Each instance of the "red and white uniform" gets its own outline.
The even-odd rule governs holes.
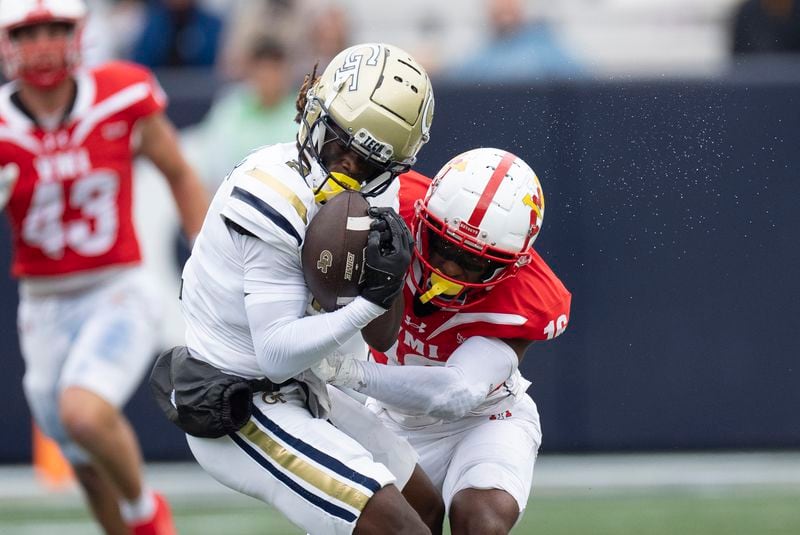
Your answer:
[[[530,384],[516,369],[507,380],[492,391],[484,402],[460,419],[450,420],[407,414],[370,399],[367,404],[391,430],[408,440],[420,456],[419,463],[441,492],[448,511],[454,496],[461,490],[468,488],[505,490],[517,501],[521,516],[529,498],[535,462],[541,441],[541,430],[536,403],[525,393]],[[568,323],[571,295],[540,256],[534,252],[531,262],[520,270],[516,276],[499,283],[484,300],[460,311],[440,309],[417,315],[414,306],[414,288],[409,278],[404,290],[405,310],[398,342],[386,353],[370,352],[376,362],[391,365],[443,366],[454,352],[470,337],[527,339],[531,341],[553,339],[564,331]],[[430,180],[414,172],[400,176],[400,213],[410,227],[414,212],[414,201],[425,196]]]
[[[533,252],[532,260],[518,272],[517,276],[497,285],[482,302],[462,311],[442,309],[419,317],[414,312],[414,288],[409,279],[404,289],[405,309],[398,342],[385,354],[372,350],[371,355],[376,362],[393,365],[443,365],[454,351],[468,338],[474,336],[523,339],[532,341],[552,339],[561,334],[567,326],[570,308],[571,294],[538,254]],[[400,213],[410,228],[414,213],[414,200],[424,197],[430,182],[429,178],[411,171],[401,177],[400,200]],[[518,370],[505,384],[497,388],[475,412],[491,413],[494,403],[510,395],[520,395],[530,384],[520,377]]]
[[[18,86],[13,82],[0,88],[0,166],[14,161],[19,167],[20,175],[7,207],[14,238],[13,274],[18,277],[47,276],[70,274],[106,267],[139,263],[141,256],[132,219],[132,169],[134,153],[134,126],[139,119],[163,110],[166,104],[165,95],[147,69],[126,63],[114,62],[93,70],[76,73],[77,92],[73,106],[66,120],[49,130],[35,123],[23,110],[15,96]]]
[[[155,356],[159,323],[157,299],[139,265],[141,257],[132,219],[132,169],[135,147],[135,122],[164,109],[165,96],[147,69],[118,61],[74,76],[77,86],[74,102],[66,117],[55,117],[51,124],[39,124],[30,117],[16,95],[16,81],[0,87],[0,166],[15,162],[21,172],[6,207],[14,237],[13,274],[21,279],[18,321],[21,348],[26,367],[23,386],[33,417],[44,432],[58,442],[67,458],[77,465],[87,460],[86,454],[69,438],[60,421],[58,398],[64,388],[75,386],[90,390],[118,408],[126,403]]]

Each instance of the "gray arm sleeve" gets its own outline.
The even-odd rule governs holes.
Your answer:
[[[506,380],[518,367],[518,357],[509,345],[496,338],[470,337],[451,356],[444,367],[424,366],[388,366],[370,362],[352,361],[357,372],[351,384],[343,385],[354,389],[408,414],[433,416],[450,420],[461,418],[479,405],[494,388]]]
[[[382,308],[360,297],[337,311],[312,316],[298,317],[287,317],[284,312],[296,304],[289,302],[275,302],[265,303],[254,300],[251,304],[245,298],[248,317],[259,367],[269,379],[275,382],[282,382],[306,370],[337,349],[357,333],[373,319],[386,311]]]
[[[255,237],[236,236],[242,249],[244,278],[245,307],[259,369],[273,382],[282,382],[304,371],[341,346],[371,321],[385,312],[382,308],[360,297],[336,311],[312,316],[305,315],[308,298],[308,292],[299,263],[299,251],[293,250],[278,242],[268,243]]]

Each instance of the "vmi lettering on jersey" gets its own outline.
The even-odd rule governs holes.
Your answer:
[[[404,329],[403,332],[403,344],[409,347],[412,352],[426,357],[432,359],[438,359],[438,345],[427,344],[423,341],[416,339],[409,331]]]
[[[77,148],[77,149],[45,155],[37,156],[34,160],[34,165],[40,178],[41,182],[45,183],[68,180],[83,175],[88,174],[92,169],[89,153],[85,148]]]

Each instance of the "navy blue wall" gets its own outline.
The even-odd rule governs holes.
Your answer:
[[[800,182],[800,82],[754,82],[730,81],[588,82],[522,87],[436,87],[437,107],[431,142],[423,151],[418,169],[431,175],[454,154],[476,146],[499,146],[523,156],[540,175],[547,202],[544,229],[536,245],[574,294],[569,330],[557,340],[534,346],[522,366],[542,415],[545,451],[800,448],[800,386],[798,362],[800,355],[800,249],[798,245]],[[28,459],[27,413],[19,386],[22,370],[14,329],[16,295],[11,280],[0,278],[0,330],[4,373],[0,378],[1,462]],[[183,439],[159,414],[143,388],[128,408],[149,459],[176,459],[188,455]],[[208,102],[199,100],[189,105],[177,101],[173,118],[182,125],[200,117]],[[8,233],[0,231],[0,269],[7,273]]]

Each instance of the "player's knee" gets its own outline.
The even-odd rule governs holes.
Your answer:
[[[102,477],[95,467],[89,464],[81,464],[79,465],[74,465],[73,467],[76,477],[87,493],[92,494],[100,493],[104,488]]]
[[[62,423],[68,435],[77,443],[83,445],[97,440],[106,433],[113,432],[113,428],[117,414],[116,409],[101,398],[85,390],[78,388],[68,388],[62,394],[60,400],[60,414]]]
[[[455,495],[451,504],[449,516],[452,533],[462,533],[468,535],[504,535],[509,533],[518,516],[518,506],[512,497],[503,491],[493,489],[489,490],[465,489]]]
[[[382,535],[388,533],[403,535],[430,535],[431,531],[425,524],[420,517],[402,496],[396,487],[391,485],[381,489],[374,494],[367,504],[358,520],[353,535]]]
[[[415,507],[417,512],[425,524],[433,529],[437,528],[441,529],[444,523],[445,511],[444,503],[440,495],[436,494],[431,500]]]
[[[441,532],[444,521],[445,513],[445,507],[443,499],[440,492],[435,488],[421,468],[417,466],[411,478],[403,490],[403,495],[409,503],[419,515],[425,524],[429,526],[434,533]]]

